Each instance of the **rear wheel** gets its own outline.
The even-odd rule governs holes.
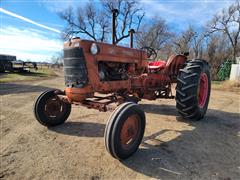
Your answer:
[[[176,103],[177,109],[179,113],[183,118],[193,120],[199,120],[203,118],[207,111],[210,94],[211,88],[211,82],[209,68],[208,64],[206,61],[197,59],[198,60],[192,60],[188,62],[186,66],[182,69],[180,69],[179,74],[177,78],[176,97]]]
[[[59,125],[65,122],[70,114],[71,110],[71,104],[64,102],[59,99],[54,92],[57,90],[49,90],[44,92],[39,96],[34,105],[34,114],[38,122],[45,126],[54,126]]]
[[[108,121],[105,131],[105,145],[107,150],[114,158],[121,159],[125,159],[129,157],[134,153],[136,152],[142,140],[144,134],[145,128],[145,115],[143,111],[141,110],[137,104],[129,102],[128,102],[121,104],[112,114]]]

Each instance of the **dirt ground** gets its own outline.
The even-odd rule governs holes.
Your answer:
[[[202,121],[196,122],[190,122],[181,120],[178,116],[175,106],[175,100],[141,101],[140,105],[146,113],[147,122],[144,139],[139,150],[131,157],[125,161],[121,162],[112,158],[105,149],[103,136],[106,122],[111,112],[104,113],[82,107],[73,107],[72,112],[66,123],[57,127],[49,129],[39,124],[35,119],[32,112],[33,102],[42,91],[51,88],[63,88],[63,78],[59,77],[54,79],[38,81],[16,83],[0,84],[1,146],[0,156],[1,160],[0,177],[4,179],[90,179],[203,179],[231,180],[240,178],[240,92],[219,91],[215,90],[212,91],[209,109],[206,116]]]

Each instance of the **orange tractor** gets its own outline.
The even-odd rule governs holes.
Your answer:
[[[138,104],[141,99],[154,100],[160,98],[173,98],[171,85],[176,82],[176,107],[179,113],[183,118],[191,120],[199,120],[203,118],[207,110],[210,95],[211,83],[208,63],[200,59],[187,60],[186,54],[171,55],[167,61],[154,61],[148,62],[148,58],[156,56],[156,52],[151,47],[145,47],[140,50],[132,48],[132,37],[130,48],[115,45],[113,39],[113,44],[103,43],[76,38],[64,43],[64,64],[65,90],[49,90],[41,94],[36,101],[34,107],[34,113],[37,120],[44,126],[55,126],[64,123],[67,119],[71,111],[71,105],[78,105],[96,109],[102,111],[114,110],[111,115],[107,123],[105,131],[105,145],[107,150],[114,158],[121,159],[129,158],[138,148],[143,138],[145,127],[145,114]]]

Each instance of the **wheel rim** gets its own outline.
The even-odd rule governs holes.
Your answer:
[[[206,102],[208,94],[208,77],[206,73],[202,73],[200,77],[199,87],[198,100],[198,106],[201,108],[203,108]]]
[[[47,116],[48,117],[52,119],[55,119],[59,117],[63,116],[66,110],[66,108],[64,106],[63,102],[61,101],[56,97],[51,97],[53,98],[48,99],[45,104],[44,108],[44,112]]]
[[[138,137],[139,135],[139,129],[140,131],[139,124],[139,120],[137,115],[133,115],[129,117],[128,117],[126,121],[124,123],[121,130],[120,135],[120,140],[121,144],[124,149],[131,149],[132,146]]]

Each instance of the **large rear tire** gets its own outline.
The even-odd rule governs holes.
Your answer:
[[[136,152],[142,140],[144,134],[145,128],[145,115],[143,111],[138,107],[140,106],[136,104],[131,102],[127,102],[122,104],[117,108],[115,110],[110,117],[107,124],[105,131],[105,145],[108,152],[115,158],[121,160],[125,159],[129,157],[134,153]]]
[[[64,123],[67,119],[70,114],[71,110],[71,104],[64,102],[59,99],[54,92],[57,90],[48,90],[44,92],[37,98],[37,99],[34,105],[34,113],[35,117],[39,123],[43,124],[42,125],[50,127],[51,126],[56,126]]]
[[[210,96],[211,86],[211,81],[208,63],[206,61],[198,59],[193,59],[195,60],[188,61],[186,65],[183,69],[180,69],[177,79],[176,96],[176,106],[179,113],[184,119],[195,120],[199,120],[203,118],[206,113],[208,106]]]

